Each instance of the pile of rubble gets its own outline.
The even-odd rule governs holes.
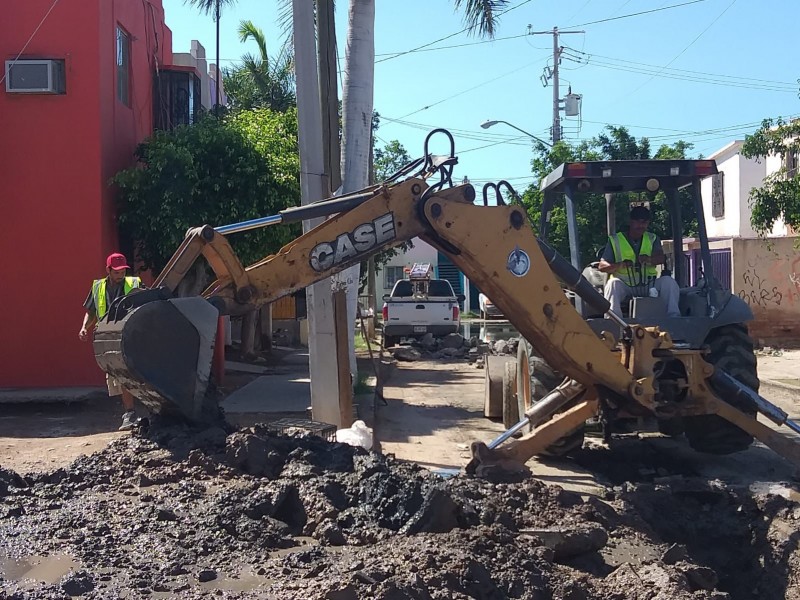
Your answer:
[[[413,361],[429,359],[467,359],[479,368],[483,367],[485,354],[507,354],[516,355],[518,343],[518,339],[483,342],[476,336],[467,338],[457,333],[452,333],[440,338],[435,337],[432,333],[428,333],[421,338],[412,341],[410,345],[395,347],[392,352],[395,359],[403,361]]]
[[[581,496],[532,479],[511,483],[496,483],[464,476],[446,478],[380,454],[311,437],[284,437],[259,426],[230,433],[218,428],[197,432],[169,426],[119,440],[100,453],[77,460],[68,468],[24,478],[0,469],[0,597],[14,599],[118,598],[123,590],[132,597],[323,599],[327,600],[469,598],[481,599],[520,598],[695,600],[794,597],[800,571],[795,540],[800,506],[779,496],[755,495],[687,477],[669,485],[639,483],[610,488],[603,498]],[[20,565],[39,565],[36,581],[25,580]],[[53,572],[54,556],[65,569]]]

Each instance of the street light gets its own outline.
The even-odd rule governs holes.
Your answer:
[[[535,140],[549,147],[553,147],[551,143],[547,142],[512,124],[506,121],[502,120],[487,120],[481,124],[482,129],[487,129],[499,123],[503,123],[521,132]]]

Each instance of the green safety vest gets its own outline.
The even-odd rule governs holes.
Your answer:
[[[106,295],[107,283],[108,279],[104,278],[99,280],[94,280],[92,287],[92,294],[95,306],[98,322],[108,311]],[[127,295],[132,289],[140,287],[141,283],[140,278],[126,276],[124,280],[124,295]]]
[[[613,235],[608,237],[614,252],[615,262],[618,263],[627,260],[631,261],[635,266],[638,258],[626,236],[621,231]],[[653,248],[656,238],[655,234],[646,231],[643,236],[639,253],[640,256],[651,256]],[[628,269],[624,268],[611,275],[620,279],[628,285],[634,285],[638,282],[631,280],[634,273],[630,273]],[[642,265],[642,276],[647,280],[656,278],[658,274],[656,267],[653,265]]]

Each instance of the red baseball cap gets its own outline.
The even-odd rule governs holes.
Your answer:
[[[111,269],[116,271],[117,270],[129,269],[130,268],[127,264],[127,261],[124,255],[120,253],[112,253],[107,257],[106,266]]]

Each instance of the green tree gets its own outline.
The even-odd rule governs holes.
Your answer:
[[[276,58],[272,59],[268,56],[265,34],[250,21],[242,21],[238,29],[239,39],[242,43],[253,40],[258,48],[258,54],[246,53],[242,58],[242,63],[224,71],[225,88],[232,108],[247,109],[265,107],[278,111],[284,111],[296,104],[293,58],[289,48],[285,46]]]
[[[386,180],[403,166],[412,160],[408,152],[398,140],[392,140],[382,148],[375,148],[373,165],[374,163],[375,178],[376,182],[381,182]]]
[[[398,171],[401,167],[410,162],[411,157],[402,144],[397,140],[392,140],[382,148],[375,148],[373,152],[373,162],[376,182],[382,182]],[[377,253],[373,258],[376,271],[379,270],[398,254],[406,251],[413,247],[412,241],[408,241]],[[365,289],[369,273],[366,260],[361,265],[359,287],[359,293]],[[373,115],[374,124],[377,129],[377,116]]]
[[[601,160],[667,159],[685,158],[692,145],[682,141],[669,145],[662,145],[653,156],[649,140],[645,138],[636,139],[623,127],[609,126],[594,139],[573,146],[562,140],[549,149],[541,143],[534,147],[535,155],[532,161],[532,172],[540,181],[561,163]],[[606,202],[604,196],[599,194],[579,194],[576,213],[582,261],[589,263],[604,248],[607,240],[606,224]],[[646,194],[617,194],[614,202],[616,222],[623,225],[627,222],[628,207],[632,201],[649,201],[653,214],[650,230],[663,239],[672,237],[665,195],[660,192],[652,197]],[[550,213],[548,240],[562,255],[569,256],[569,241],[565,206],[563,200],[558,200]],[[538,184],[528,186],[522,197],[532,223],[538,228],[540,221],[543,196]],[[680,192],[684,228],[683,235],[688,237],[697,233],[697,220],[691,196],[688,192]]]
[[[136,241],[136,256],[146,267],[159,272],[181,243],[188,228],[205,224],[216,226],[274,214],[285,208],[299,204],[299,167],[296,111],[278,113],[267,109],[228,114],[222,118],[207,116],[194,125],[181,127],[173,131],[159,131],[137,148],[138,165],[117,174],[113,181],[119,187],[119,226],[123,236]],[[276,226],[232,235],[230,241],[237,254],[246,266],[276,250],[298,234],[297,227]]]
[[[781,219],[795,230],[800,229],[800,177],[798,170],[798,159],[800,159],[800,120],[785,121],[779,118],[763,120],[761,127],[754,134],[746,136],[742,149],[743,156],[760,160],[776,155],[782,158],[780,169],[765,178],[761,187],[753,188],[750,193],[751,215],[751,223],[755,231],[764,236],[771,231],[776,221]]]

